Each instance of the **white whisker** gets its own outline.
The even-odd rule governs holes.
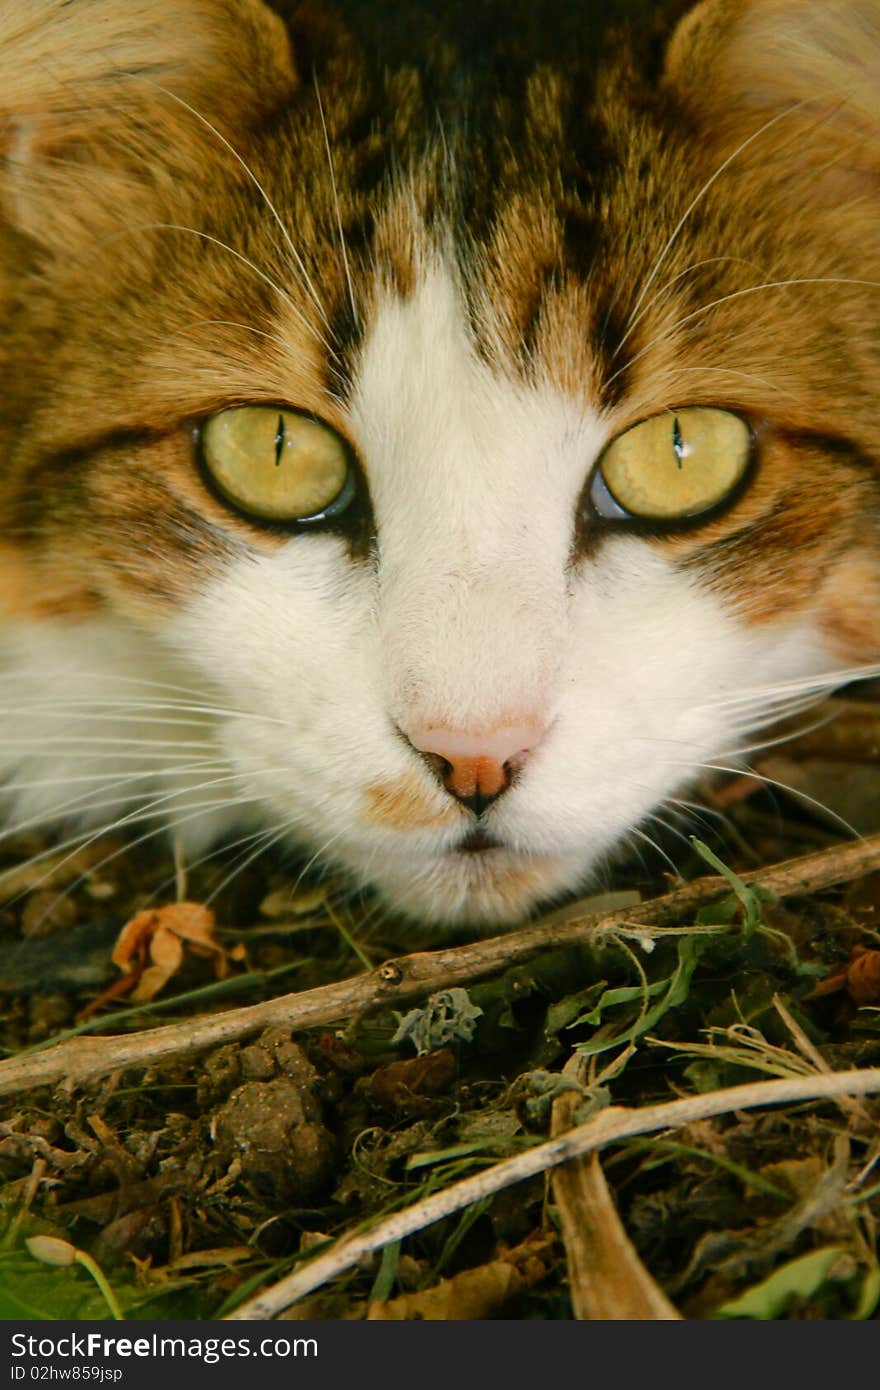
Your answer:
[[[854,839],[862,839],[860,832],[830,807],[803,791],[780,780],[757,772],[753,768],[709,762],[687,763],[663,760],[667,765],[685,767],[692,772],[703,770],[726,773],[738,776],[747,775],[769,786],[774,787],[817,809],[837,822],[843,830]]]
[[[164,817],[167,803],[198,791],[206,790],[240,780],[240,774],[234,773],[201,783],[190,785],[163,793],[123,816],[102,825],[96,829],[90,828],[62,842],[39,852],[23,863],[0,872],[0,890],[5,879],[47,858],[71,848],[71,853],[50,868],[46,877],[62,868],[75,854],[104,836],[123,829],[134,822]],[[201,812],[207,809],[221,809],[237,804],[237,800],[220,802],[215,797],[197,804],[192,808]],[[250,802],[260,800],[259,795],[242,798]],[[37,884],[31,885],[29,891],[45,880],[39,880]]]
[[[737,264],[747,266],[755,270],[760,268],[754,263],[742,257],[728,256],[714,256],[692,263],[666,280],[653,296],[637,313],[635,309],[627,322],[626,329],[619,341],[612,356],[612,360],[616,357],[629,337],[635,330],[638,324],[667,291],[672,289],[674,285],[689,274],[713,264]]]
[[[214,717],[237,717],[260,723],[286,727],[288,722],[281,718],[227,706],[217,706],[184,701],[137,700],[101,696],[93,698],[80,697],[35,699],[29,701],[24,709],[14,706],[0,707],[0,715],[9,716],[36,711],[45,711],[51,715],[65,718],[69,710],[84,710],[85,714],[77,717],[88,718],[92,711],[117,710],[134,712],[129,714],[112,714],[113,721],[178,724],[205,725],[205,719],[184,720],[175,716],[182,714],[204,715]],[[175,717],[167,717],[166,711]]]
[[[150,794],[143,784],[149,779],[156,779],[161,773],[144,774],[138,772],[127,774],[121,778],[90,779],[92,788],[52,807],[51,818],[52,823],[60,823],[71,818],[71,814],[79,808],[79,812],[92,816],[94,812],[113,807],[121,807],[130,802],[143,803]],[[0,842],[45,824],[48,816],[44,810],[0,830]],[[194,770],[202,772],[213,770],[227,772],[228,764],[218,764],[176,769],[175,773]],[[131,782],[141,782],[140,790],[129,793],[121,793],[121,787]],[[111,784],[118,788],[110,797],[94,800],[95,795],[109,790]],[[5,785],[0,788],[0,794],[6,794],[10,789]],[[180,789],[179,795],[183,795],[189,790],[188,786]],[[64,779],[65,786],[72,779]]]
[[[86,682],[98,680],[105,684],[109,682],[117,681],[126,685],[134,685],[173,691],[192,696],[198,699],[205,699],[205,689],[196,687],[190,687],[172,683],[101,670],[97,671],[85,670],[65,670],[63,674],[66,682],[81,680]],[[45,681],[48,677],[45,667],[17,667],[13,670],[0,671],[0,681],[16,681],[21,682],[30,679]]]
[[[684,366],[676,364],[676,375],[685,375],[689,374],[704,375],[708,373],[720,374],[726,378],[736,378],[756,383],[771,392],[782,395],[793,400],[799,399],[797,393],[789,390],[755,373],[715,365]]]
[[[150,231],[169,231],[192,235],[227,252],[250,270],[282,300],[286,303],[294,316],[308,333],[327,351],[331,351],[330,345],[318,329],[305,316],[290,294],[250,259],[221,239],[203,231],[183,224],[159,222],[149,222],[127,227],[105,238],[103,245],[121,236]]]
[[[290,232],[263,185],[245,160],[230,142],[204,115],[178,95],[161,85],[138,74],[129,74],[133,79],[147,82],[184,108],[207,128],[236,160],[248,178],[257,189],[281,233],[289,252],[307,290],[326,327],[330,330],[330,322],[300,253],[292,239]]]
[[[740,156],[745,150],[781,121],[786,119],[807,103],[802,101],[793,104],[784,110],[776,113],[745,139],[722,161],[712,174],[703,184],[686,208],[656,259],[636,301],[627,324],[627,331],[644,300],[661,267],[691,215],[718,179]]]
[[[224,877],[205,899],[205,905],[209,906],[235,878],[245,871],[251,863],[287,836],[290,832],[290,826],[286,822],[279,827],[264,832],[261,840],[257,847],[249,852],[242,861],[238,862],[231,872]]]
[[[187,872],[191,873],[213,859],[224,856],[242,845],[248,845],[273,833],[280,826],[274,826],[267,830],[263,828],[231,841],[224,840],[215,845],[207,852],[197,859],[187,863],[186,868]],[[150,902],[176,884],[178,875],[175,869],[175,873],[161,882],[151,895]]]
[[[179,817],[167,823],[163,823],[131,841],[126,843],[83,871],[76,879],[47,906],[44,916],[49,914],[59,903],[75,892],[77,888],[86,878],[99,872],[122,855],[129,853],[143,844],[164,834],[173,835],[174,831],[202,815],[206,807],[215,806],[215,802],[206,802],[195,808],[190,808],[191,814]],[[260,798],[245,796],[226,803],[230,808],[254,804]],[[119,827],[115,826],[105,827],[94,837],[97,839]],[[62,865],[54,865],[39,883],[43,883]],[[13,903],[25,894],[20,894],[9,901]],[[61,863],[70,862],[71,855]],[[26,891],[33,892],[33,886]],[[164,811],[160,815],[164,817]]]
[[[345,240],[334,167],[327,126],[316,75],[313,73],[314,86],[327,157],[336,217],[340,248],[347,286],[350,305],[354,322],[358,322],[359,318]]]
[[[652,837],[642,830],[637,827],[632,827],[629,834],[634,835],[653,849],[670,867],[677,878],[681,877],[679,870],[672,859]]]
[[[880,289],[880,282],[855,278],[835,277],[799,277],[790,279],[770,281],[736,290],[700,306],[677,319],[660,334],[651,340],[606,379],[605,386],[609,386],[618,377],[628,370],[648,352],[658,345],[667,342],[678,329],[720,305],[766,290],[790,288],[797,286],[842,285]]]
[[[102,735],[73,735],[47,735],[43,737],[14,738],[0,741],[0,748],[11,748],[15,750],[32,747],[40,749],[49,746],[56,748],[67,745],[75,749],[85,746],[135,747],[140,748],[146,744],[151,747],[165,746],[174,749],[188,750],[192,749],[209,750],[217,746],[211,740],[157,740],[151,739],[143,740]]]

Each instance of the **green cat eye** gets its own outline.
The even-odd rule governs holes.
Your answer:
[[[753,453],[753,434],[744,419],[728,410],[704,407],[689,407],[659,414],[629,428],[610,443],[601,457],[591,485],[591,501],[600,515],[615,519],[638,519],[668,522],[692,518],[714,509],[734,492],[747,472]]]
[[[334,430],[308,415],[284,408],[265,406],[246,406],[227,409],[208,419],[201,429],[200,438],[203,464],[220,494],[238,509],[258,519],[273,522],[319,522],[341,513],[352,499],[355,491],[354,471],[348,446]]]

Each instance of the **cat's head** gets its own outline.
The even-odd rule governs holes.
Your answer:
[[[133,815],[145,796],[196,844],[248,817],[380,889],[391,904],[426,920],[511,921],[578,883],[611,848],[677,795],[701,765],[725,765],[772,713],[880,658],[880,345],[880,17],[872,0],[712,2],[606,58],[569,39],[581,6],[566,4],[554,63],[546,24],[501,38],[502,60],[480,59],[473,79],[441,32],[422,67],[370,65],[371,39],[305,6],[241,0],[4,0],[0,5],[4,387],[0,404],[3,658],[23,701],[18,749],[2,756],[22,814]],[[83,739],[106,743],[76,790]],[[510,10],[484,0],[482,37]]]

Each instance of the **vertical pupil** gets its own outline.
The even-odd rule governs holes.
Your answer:
[[[275,461],[276,467],[280,465],[281,457],[285,442],[285,431],[283,415],[279,414],[276,434],[274,442],[275,446]]]
[[[676,456],[677,466],[681,470],[684,448],[678,417],[674,417],[672,430],[673,448]]]

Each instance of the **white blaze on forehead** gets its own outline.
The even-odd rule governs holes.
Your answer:
[[[578,498],[602,438],[598,422],[548,388],[525,386],[501,375],[477,355],[467,330],[466,309],[454,276],[440,261],[432,263],[411,299],[389,295],[379,303],[360,361],[352,407],[353,428],[363,455],[376,522],[380,563],[379,611],[389,706],[399,722],[479,730],[547,715],[564,643],[568,568]]]

